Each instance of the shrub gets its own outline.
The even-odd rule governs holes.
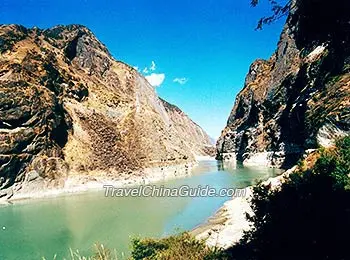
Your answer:
[[[151,260],[155,259],[160,260],[164,259],[169,260],[188,259],[186,260],[222,259],[224,256],[223,252],[218,249],[211,249],[207,247],[203,241],[199,241],[186,232],[178,235],[171,236],[166,238],[157,240],[149,239],[134,239],[132,242],[132,259],[139,260],[143,259]]]
[[[336,148],[322,150],[319,158],[311,169],[301,170],[291,175],[289,179],[282,185],[280,190],[270,190],[268,186],[259,185],[254,188],[253,197],[251,203],[254,215],[248,217],[252,224],[252,229],[246,232],[238,245],[234,246],[227,251],[231,259],[349,259],[348,244],[350,229],[350,193],[349,189],[350,157],[350,136],[336,141]]]

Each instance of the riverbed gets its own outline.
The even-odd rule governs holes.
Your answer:
[[[115,249],[120,259],[126,258],[130,253],[130,242],[133,237],[152,237],[159,238],[186,230],[190,230],[204,222],[218,210],[231,197],[210,197],[206,196],[198,197],[105,197],[105,192],[101,186],[101,191],[92,191],[79,194],[16,202],[15,204],[0,207],[0,259],[43,259],[53,259],[56,254],[57,260],[69,256],[69,249],[77,250],[84,255],[92,254],[94,243],[101,243],[107,248]],[[156,183],[156,185],[171,188],[184,186],[195,187],[208,185],[217,190],[224,188],[243,188],[277,175],[279,170],[268,168],[249,168],[233,165],[224,165],[220,162],[210,160],[201,162],[192,169],[192,174],[185,177]]]

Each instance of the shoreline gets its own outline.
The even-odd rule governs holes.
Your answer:
[[[129,187],[148,184],[155,184],[162,181],[185,177],[192,175],[192,169],[201,161],[210,160],[214,160],[214,158],[205,156],[198,156],[195,161],[191,162],[174,165],[148,168],[135,171],[130,174],[123,174],[119,173],[113,174],[109,174],[105,172],[96,172],[84,175],[85,174],[70,174],[64,182],[64,187],[48,188],[43,183],[41,188],[32,183],[26,183],[26,186],[15,192],[11,198],[0,199],[0,205],[7,205],[26,200],[49,198],[68,195],[80,194],[86,192],[103,190],[103,185],[111,185],[115,187]]]
[[[239,197],[233,198],[225,202],[221,208],[212,216],[204,223],[198,226],[189,232],[197,239],[200,240],[204,240],[207,246],[212,247],[224,248],[225,249],[236,243],[240,240],[242,236],[244,231],[249,229],[249,224],[245,217],[245,212],[252,212],[248,200],[252,193],[252,186],[250,186],[245,188],[246,192],[246,197]]]
[[[236,197],[226,201],[222,207],[212,216],[205,222],[190,231],[190,234],[199,240],[204,240],[207,246],[212,247],[216,247],[226,249],[239,242],[243,235],[244,231],[248,231],[250,228],[250,224],[245,217],[246,213],[251,214],[253,213],[250,205],[250,199],[252,195],[252,190],[253,186],[249,186],[245,188],[246,192],[246,197]],[[278,188],[283,182],[286,177],[296,169],[296,167],[294,167],[275,177],[272,177],[263,182],[264,185],[270,184],[272,189]]]
[[[0,205],[8,205],[20,202],[38,199],[47,199],[62,196],[69,196],[81,194],[86,192],[103,191],[103,185],[111,185],[117,188],[153,184],[163,181],[192,176],[192,169],[201,161],[215,160],[215,158],[206,156],[198,156],[195,161],[181,164],[159,167],[146,168],[132,172],[132,174],[117,174],[102,172],[92,172],[89,174],[72,174],[66,179],[63,187],[57,188],[45,188],[41,189],[37,187],[24,187],[18,192],[14,193],[10,199],[0,199]],[[246,197],[236,197],[227,201],[218,209],[216,213],[207,219],[207,220],[188,232],[200,240],[204,240],[209,247],[227,248],[237,243],[242,238],[244,230],[249,230],[250,226],[245,217],[245,213],[252,213],[249,201],[252,194],[252,186],[245,187],[246,193]],[[266,184],[270,183],[272,188],[278,187],[283,181],[283,179],[293,171],[295,167],[275,177],[271,177],[262,183]]]

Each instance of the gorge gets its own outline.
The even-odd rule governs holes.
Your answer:
[[[59,25],[49,29],[27,28],[20,25],[0,25],[0,259],[33,259],[69,256],[69,248],[78,249],[85,255],[91,255],[93,243],[102,243],[112,250],[116,249],[120,260],[130,256],[130,236],[154,237],[139,240],[138,244],[142,257],[132,259],[207,259],[196,255],[196,251],[222,254],[222,259],[258,259],[274,259],[276,250],[283,248],[285,254],[300,253],[295,259],[302,259],[303,249],[309,249],[328,260],[334,251],[329,245],[344,245],[346,256],[349,224],[350,172],[349,156],[350,110],[350,1],[310,1],[289,0],[290,8],[276,50],[269,59],[258,59],[251,64],[242,89],[238,94],[226,124],[215,144],[205,131],[178,107],[157,96],[156,90],[137,69],[113,58],[108,50],[87,27],[80,25]],[[244,188],[247,193],[246,197],[235,198],[226,196],[203,197],[133,197],[106,198],[101,190],[104,183],[124,188],[150,184],[174,187],[208,185],[218,190],[224,188]],[[191,238],[186,237],[175,250],[172,246],[178,232],[190,230]],[[214,103],[220,106],[220,98],[212,97]],[[186,82],[188,78],[177,78],[177,82]],[[43,194],[60,196],[48,199]],[[331,235],[333,242],[319,230]],[[33,201],[22,198],[42,197]],[[168,235],[175,235],[165,244]]]

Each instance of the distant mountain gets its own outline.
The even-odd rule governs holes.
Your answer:
[[[96,171],[108,171],[127,172],[141,168],[183,163],[193,161],[195,155],[205,155],[211,144],[210,139],[206,133],[178,108],[158,98],[153,88],[144,77],[131,67],[112,58],[106,47],[86,27],[77,25],[59,26],[46,30],[41,30],[37,28],[29,29],[16,25],[1,25],[0,30],[0,187],[2,197],[11,192],[11,187],[20,188],[24,180],[30,180],[39,177],[52,185],[63,185],[65,178],[71,174],[92,174]]]
[[[174,127],[181,138],[183,138],[183,142],[189,146],[189,149],[199,155],[208,155],[215,156],[215,149],[214,145],[215,143],[209,135],[197,124],[193,121],[180,109],[176,106],[167,102],[166,100],[160,99],[162,102],[172,122],[172,126]],[[192,140],[189,143],[188,140]]]
[[[240,161],[246,164],[271,165],[286,168],[296,163],[307,150],[316,148],[320,146],[329,146],[336,137],[350,134],[350,24],[347,9],[341,10],[331,7],[326,0],[316,7],[306,1],[302,9],[292,8],[283,31],[276,51],[269,60],[258,60],[253,63],[246,78],[244,87],[238,95],[234,106],[228,120],[227,125],[217,143],[217,159]]]

